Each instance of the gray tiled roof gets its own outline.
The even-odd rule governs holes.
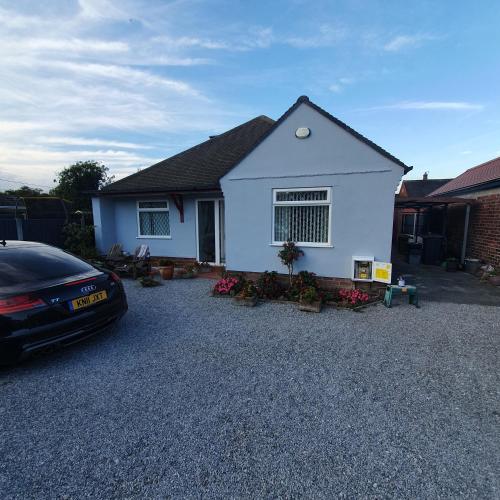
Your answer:
[[[445,184],[452,179],[428,179],[426,180],[407,180],[403,181],[406,188],[407,196],[410,197],[424,197]]]
[[[102,189],[99,193],[106,194],[176,191],[220,190],[219,179],[232,169],[248,151],[252,150],[261,137],[273,126],[274,120],[262,115],[189,149],[109,185]]]

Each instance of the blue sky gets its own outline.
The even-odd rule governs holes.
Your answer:
[[[500,2],[494,1],[461,2],[453,1],[275,1],[162,1],[96,0],[27,2],[0,1],[0,189],[15,187],[19,183],[51,187],[55,172],[77,160],[93,159],[103,161],[118,179],[206,139],[211,134],[221,132],[263,113],[277,119],[302,93],[414,168],[407,178],[420,178],[424,171],[430,171],[430,177],[452,177],[474,165],[500,155]]]

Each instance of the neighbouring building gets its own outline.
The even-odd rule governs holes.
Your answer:
[[[500,268],[500,157],[499,157],[469,169],[462,174],[436,189],[429,194],[429,198],[442,197],[458,197],[475,201],[471,206],[468,227],[466,250],[467,257],[476,258]],[[466,206],[455,206],[448,209],[448,241],[451,248],[458,248],[463,240],[464,233],[462,221],[466,215]]]
[[[373,257],[375,261],[390,262],[395,191],[402,177],[411,168],[309,100],[303,95],[277,122],[265,116],[258,117],[161,162],[103,188],[93,196],[93,211],[98,249],[104,253],[113,243],[120,242],[129,253],[140,243],[148,243],[153,256],[194,259],[224,266],[229,270],[245,272],[286,271],[277,257],[279,247],[288,239],[294,240],[306,253],[297,264],[297,270],[308,270],[320,276],[348,280],[352,278],[354,256]]]
[[[396,208],[394,222],[394,235],[396,238],[402,235],[414,237],[431,232],[441,232],[443,223],[442,217],[439,215],[431,218],[428,211],[422,211],[417,218],[417,210],[413,208]],[[398,198],[422,198],[426,196],[451,180],[452,179],[429,179],[427,171],[421,180],[403,180],[398,196]]]

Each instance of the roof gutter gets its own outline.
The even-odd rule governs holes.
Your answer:
[[[156,196],[165,195],[171,195],[180,194],[184,195],[188,194],[209,193],[218,193],[222,192],[221,188],[214,188],[192,189],[170,189],[162,189],[143,191],[95,191],[88,194],[99,197],[116,197],[147,196],[152,195]]]

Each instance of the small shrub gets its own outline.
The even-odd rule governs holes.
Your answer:
[[[283,248],[277,253],[282,263],[287,267],[288,271],[289,279],[289,284],[292,288],[292,278],[293,274],[294,264],[300,257],[304,255],[303,251],[299,249],[293,241],[288,241],[283,244]]]
[[[278,273],[274,271],[270,272],[266,271],[260,275],[257,281],[257,285],[258,293],[261,298],[273,299],[277,299],[283,295],[283,288],[280,282],[279,283]]]
[[[227,295],[236,293],[239,291],[237,285],[241,282],[235,277],[224,277],[217,282],[214,287],[214,293],[220,295]]]
[[[369,298],[369,294],[358,289],[339,289],[339,295],[340,299],[348,305],[353,306],[368,302]]]
[[[294,300],[298,299],[303,289],[308,287],[312,287],[318,290],[318,285],[315,273],[310,272],[306,271],[300,271],[297,276],[293,278],[291,287],[288,293],[290,299]]]
[[[244,285],[239,295],[244,298],[252,298],[257,296],[258,292],[256,287],[252,281],[247,281]]]
[[[308,287],[303,288],[300,293],[300,302],[302,302],[310,304],[317,301],[321,299],[321,298],[316,288],[312,286],[308,286]]]
[[[64,243],[65,248],[71,252],[84,258],[89,259],[97,258],[98,254],[95,247],[94,230],[94,226],[90,225],[81,226],[81,224],[73,223],[68,223],[63,227]]]
[[[188,274],[193,274],[197,271],[198,267],[193,263],[191,263],[184,266],[184,268]]]
[[[335,301],[336,298],[336,294],[333,292],[325,290],[320,290],[319,292],[322,302],[331,302]]]

